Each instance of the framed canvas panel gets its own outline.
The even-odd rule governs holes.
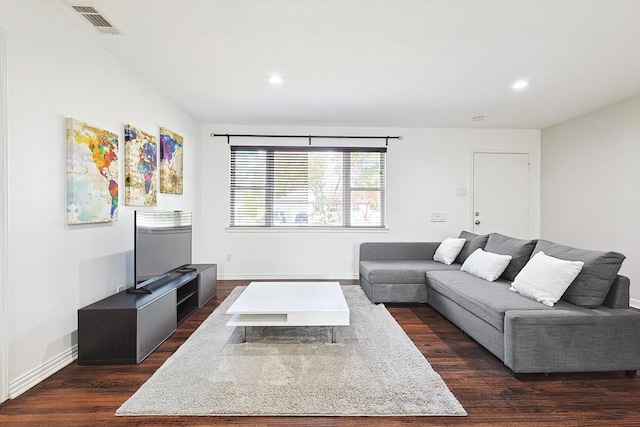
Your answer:
[[[183,137],[161,126],[160,131],[160,192],[171,194],[183,194]]]
[[[125,141],[125,205],[132,206],[157,206],[157,146],[156,137],[145,132],[141,131],[130,125],[125,125],[124,129]]]
[[[67,169],[67,223],[71,225],[76,224],[101,223],[116,221],[118,216],[118,135],[108,131],[91,126],[81,121],[71,118],[66,118]]]

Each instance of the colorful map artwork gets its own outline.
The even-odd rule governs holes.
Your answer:
[[[157,148],[156,137],[135,128],[130,125],[125,125],[124,129],[125,141],[125,204],[129,206],[157,206]]]
[[[67,224],[99,223],[116,221],[118,214],[118,136],[114,133],[94,127],[73,118],[66,118],[67,169]]]
[[[165,128],[160,127],[160,193],[183,194],[183,137]]]

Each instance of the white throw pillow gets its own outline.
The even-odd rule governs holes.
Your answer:
[[[582,261],[568,261],[549,256],[541,251],[534,255],[517,275],[511,285],[510,290],[517,292],[523,295],[536,300],[548,306],[553,307],[580,272],[584,264]]]
[[[482,249],[478,248],[466,259],[461,268],[461,270],[469,273],[473,275],[484,279],[488,281],[495,281],[504,271],[513,257],[509,255],[502,255],[490,252],[486,252]]]
[[[462,249],[466,240],[463,238],[447,238],[439,245],[433,257],[433,260],[439,262],[449,265],[453,263]]]

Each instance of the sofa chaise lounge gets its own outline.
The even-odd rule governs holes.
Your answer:
[[[543,240],[516,239],[496,233],[481,236],[463,231],[459,237],[467,239],[455,262],[449,265],[432,260],[441,242],[367,242],[360,245],[359,265],[360,285],[371,301],[377,303],[427,303],[496,356],[519,378],[527,373],[624,371],[628,377],[634,377],[640,366],[640,312],[629,308],[629,278],[617,274],[625,257],[620,253],[583,250]],[[584,262],[582,269],[556,304],[551,307],[510,289],[513,280],[534,255],[541,251],[558,259]],[[492,253],[512,256],[508,266],[497,280],[490,282],[460,269],[466,259],[478,248]]]

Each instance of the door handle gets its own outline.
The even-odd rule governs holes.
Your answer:
[[[473,223],[475,223],[475,225],[480,225],[481,221],[479,220],[477,220]]]

